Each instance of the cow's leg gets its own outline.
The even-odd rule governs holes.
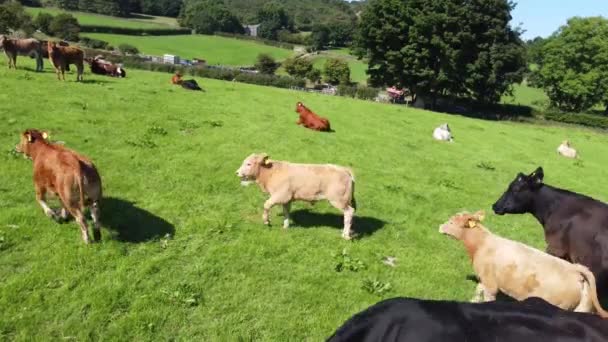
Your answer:
[[[100,213],[99,203],[100,202],[96,201],[91,205],[90,209],[93,222],[93,228],[94,240],[98,242],[99,241],[101,240]]]
[[[16,54],[12,56],[11,57],[11,64],[14,69],[17,69],[16,64]]]
[[[355,210],[352,206],[348,206],[344,211],[344,226],[342,236],[344,239],[349,240],[352,238],[352,233],[351,229],[353,217],[355,212]]]
[[[70,215],[68,211],[65,207],[62,207],[60,213],[60,217],[63,221],[67,221],[69,219],[69,215]]]
[[[77,81],[83,81],[83,68],[84,70],[83,64],[78,64],[76,65],[77,69]]]
[[[483,287],[483,300],[486,302],[493,301],[496,299],[496,295],[499,289],[495,286],[490,286],[486,284],[481,283]]]
[[[478,284],[475,290],[474,295],[471,300],[471,302],[476,303],[482,302],[483,301],[484,293],[485,288],[482,283],[478,283]]]
[[[585,280],[581,285],[581,295],[579,304],[575,307],[574,311],[577,312],[581,312],[590,313],[595,312],[590,295],[590,289],[589,284]]]
[[[264,204],[263,221],[265,225],[270,225],[270,221],[269,217],[270,215],[270,211],[273,206],[277,204],[277,203],[276,199],[271,196]]]
[[[82,238],[86,245],[90,242],[89,236],[88,227],[85,217],[83,213],[80,209],[74,208],[73,208],[69,211],[71,211],[73,216],[74,216],[80,227]]]
[[[283,228],[287,229],[288,227],[289,229],[290,221],[290,216],[289,211],[290,213],[291,202],[289,202],[284,204],[283,205],[283,211],[284,217]]]
[[[46,188],[41,186],[36,186],[36,197],[37,201],[42,208],[47,217],[54,219],[52,220],[57,220],[57,216],[55,212],[50,208],[46,202]]]

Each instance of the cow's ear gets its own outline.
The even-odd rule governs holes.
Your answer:
[[[271,160],[270,160],[268,155],[264,153],[264,154],[261,155],[260,161],[260,165],[265,166],[263,167],[268,167],[272,166],[272,164]]]
[[[531,183],[536,184],[542,184],[544,177],[544,172],[542,168],[543,167],[538,167],[534,172],[529,175],[529,179]]]

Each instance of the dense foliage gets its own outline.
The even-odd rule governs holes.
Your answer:
[[[372,0],[366,6],[361,16],[361,23],[357,43],[360,53],[369,59],[369,74],[373,85],[388,85],[408,88],[413,94],[427,98],[432,105],[441,96],[468,97],[483,103],[496,103],[512,84],[522,80],[525,62],[524,48],[517,31],[510,27],[512,3],[506,0],[476,1],[438,0],[413,0],[407,1],[385,0]]]
[[[309,59],[305,58],[290,58],[283,61],[283,66],[288,74],[294,77],[305,78],[313,69],[313,63]]]
[[[23,6],[17,2],[13,1],[8,1],[4,2],[0,1],[0,33],[7,33],[11,30],[15,31],[18,30],[22,30],[28,33],[33,32],[33,28],[32,19],[24,10]]]
[[[130,12],[131,4],[129,0],[97,0],[93,1],[81,0],[45,0],[45,5],[68,10],[74,10],[97,13],[114,16],[128,16]]]
[[[567,25],[563,27],[545,42],[542,47],[538,76],[540,85],[544,88],[551,101],[552,105],[562,110],[578,112],[586,110],[598,104],[608,105],[608,44],[608,19],[600,17],[582,18],[575,17],[569,20]]]
[[[183,4],[183,0],[134,0],[131,5],[131,11],[134,12],[160,16],[177,17],[179,14]]]
[[[62,39],[71,41],[75,41],[79,40],[80,26],[76,18],[70,14],[66,13],[61,13],[54,17],[51,21],[48,28],[51,35]]]
[[[199,34],[212,34],[215,32],[240,33],[244,33],[243,27],[239,20],[227,7],[222,0],[194,0],[186,3],[179,19],[181,25],[192,28]]]
[[[350,70],[349,66],[347,62],[341,59],[337,58],[331,58],[325,62],[323,71],[325,78],[325,82],[332,84],[350,84]]]
[[[258,36],[262,38],[276,40],[278,36],[279,31],[284,30],[290,30],[293,28],[293,24],[284,7],[280,3],[272,1],[265,4],[258,10],[257,17],[257,21],[260,25],[258,29]]]
[[[276,62],[274,58],[268,54],[264,53],[258,55],[255,65],[256,70],[263,74],[273,75],[280,65]]]

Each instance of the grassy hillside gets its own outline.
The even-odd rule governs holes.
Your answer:
[[[528,86],[524,84],[515,85],[513,91],[513,96],[504,96],[502,100],[503,103],[519,105],[523,105],[533,107],[541,107],[544,105],[548,104],[549,100],[546,94],[542,89],[534,88]]]
[[[489,209],[518,171],[530,172],[539,165],[545,166],[546,182],[608,200],[608,185],[604,180],[608,154],[608,137],[583,129],[500,122],[489,122],[369,102],[199,78],[206,93],[192,93],[170,85],[166,74],[129,70],[128,79],[102,78],[85,73],[85,83],[76,83],[71,73],[66,82],[58,82],[48,68],[44,74],[34,73],[32,60],[21,58],[19,71],[9,70],[0,62],[0,208],[0,340],[170,340],[227,341],[246,340],[277,341],[323,340],[352,314],[381,299],[396,296],[469,300],[476,285],[465,278],[473,272],[462,245],[438,233],[438,225],[460,210],[487,210],[486,225],[499,234],[544,249],[541,226],[529,215],[497,217]],[[102,175],[105,199],[102,205],[103,243],[85,247],[74,222],[59,225],[46,218],[35,201],[31,177],[32,162],[11,153],[22,129],[34,127],[50,130],[52,138],[93,158]],[[294,226],[285,232],[280,226],[280,209],[275,207],[271,229],[260,224],[265,197],[256,186],[241,187],[234,173],[248,153],[264,151],[276,159],[352,166],[356,174],[358,210],[353,227],[361,238],[350,243],[340,238],[341,216],[325,203],[293,205]],[[296,126],[295,102],[300,100],[330,120],[335,133],[318,133]],[[554,148],[566,137],[581,151],[582,159],[576,162],[558,157]],[[457,140],[451,144],[435,142],[430,136],[434,126],[449,121]],[[366,266],[356,271],[336,272],[343,251]],[[390,291],[378,294],[364,285],[373,280],[392,285]],[[399,258],[394,269],[380,263],[385,255]]]
[[[81,25],[99,25],[113,27],[136,28],[143,28],[147,29],[160,28],[167,28],[178,27],[177,21],[173,18],[149,16],[147,15],[138,15],[128,19],[83,12],[65,11],[59,9],[49,8],[35,8],[29,7],[25,10],[32,15],[35,16],[40,12],[45,12],[54,15],[64,12],[70,13],[76,17]]]
[[[338,53],[334,55],[334,51],[333,49],[331,57],[327,55],[322,55],[319,57],[314,58],[314,66],[320,70],[323,70],[324,65],[328,58],[331,58],[336,57],[346,59],[349,65],[351,72],[351,81],[359,83],[366,84],[368,77],[366,73],[367,68],[367,64],[359,60],[349,57],[342,57],[342,54]]]
[[[162,55],[166,53],[176,54],[184,58],[202,58],[207,60],[209,64],[238,65],[253,65],[258,54],[263,53],[267,53],[280,60],[284,59],[290,56],[293,52],[290,50],[274,47],[255,42],[215,36],[193,35],[167,36],[148,36],[144,37],[108,34],[85,34],[85,36],[110,42],[112,45],[117,46],[122,43],[127,43],[135,46],[144,53],[155,55]]]

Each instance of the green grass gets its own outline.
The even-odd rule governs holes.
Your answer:
[[[259,53],[267,53],[279,60],[285,59],[293,54],[291,50],[274,47],[251,41],[241,40],[216,36],[194,35],[164,36],[150,36],[146,37],[106,34],[84,34],[85,36],[110,42],[111,45],[117,46],[122,43],[127,43],[135,46],[144,53],[155,55],[162,55],[166,53],[175,54],[183,58],[201,58],[206,59],[209,64],[214,64],[248,66],[254,64]]]
[[[518,84],[514,85],[513,94],[512,96],[504,96],[502,100],[503,103],[511,104],[528,106],[540,109],[548,104],[549,100],[546,94],[542,89],[534,88],[528,86],[524,84]]]
[[[85,83],[76,83],[74,73],[59,83],[49,69],[43,74],[34,73],[32,60],[19,58],[20,70],[7,70],[3,58],[0,67],[0,263],[0,340],[109,340],[282,341],[323,340],[354,313],[384,298],[396,296],[460,300],[469,300],[476,285],[465,278],[473,272],[462,244],[439,234],[437,227],[456,211],[486,209],[486,226],[504,236],[544,249],[542,227],[529,215],[494,216],[489,209],[518,171],[530,172],[542,164],[548,183],[607,200],[608,185],[604,180],[608,154],[608,137],[590,130],[505,122],[490,122],[350,99],[198,78],[206,93],[194,93],[169,85],[167,74],[129,70],[128,79],[104,78],[85,73]],[[102,205],[103,243],[85,247],[75,223],[56,224],[45,217],[34,198],[31,162],[11,153],[21,131],[31,127],[50,130],[51,137],[92,158],[102,174],[105,200]],[[353,228],[364,236],[352,243],[340,239],[340,214],[325,203],[293,205],[296,221],[287,232],[280,228],[280,208],[273,209],[273,228],[261,224],[262,206],[266,196],[255,186],[241,187],[234,173],[248,153],[264,151],[276,159],[314,163],[334,163],[353,167],[356,174],[358,207]],[[318,113],[329,118],[336,133],[316,133],[296,125],[295,102],[301,100]],[[576,162],[558,157],[554,149],[566,137],[581,151],[582,159]],[[433,127],[449,121],[457,140],[451,145],[431,140]],[[398,257],[396,268],[380,263],[384,256]],[[367,291],[382,291],[389,282],[391,289],[378,295]],[[354,260],[345,264],[343,249]],[[334,270],[341,263],[343,272]]]
[[[131,18],[122,18],[95,14],[84,12],[66,11],[53,8],[41,8],[27,7],[26,11],[33,16],[35,16],[42,11],[54,15],[65,12],[69,13],[75,16],[81,25],[97,25],[113,27],[150,29],[161,28],[159,29],[167,28],[178,27],[177,21],[173,18],[149,16],[147,15],[141,15]]]

